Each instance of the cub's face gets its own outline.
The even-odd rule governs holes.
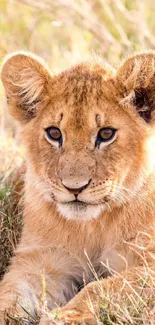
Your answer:
[[[102,212],[131,203],[135,196],[140,195],[140,190],[147,177],[152,171],[154,164],[150,163],[150,155],[154,141],[154,133],[150,122],[152,118],[152,106],[146,102],[146,92],[139,87],[138,90],[131,89],[128,91],[124,88],[122,72],[115,74],[110,68],[95,64],[85,65],[80,65],[55,77],[51,76],[49,71],[43,67],[35,57],[24,54],[16,54],[7,60],[2,71],[2,79],[5,87],[11,114],[21,121],[22,127],[21,134],[27,150],[28,171],[31,175],[33,184],[38,192],[38,200],[40,195],[51,204],[55,203],[59,211],[65,218],[86,221],[98,217]],[[128,74],[129,66],[126,73],[124,66],[124,74]]]

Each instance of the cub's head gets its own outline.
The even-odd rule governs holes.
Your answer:
[[[8,105],[11,115],[20,122],[22,139],[26,149],[29,180],[38,192],[38,201],[40,195],[51,204],[55,203],[60,213],[67,219],[86,220],[96,218],[104,211],[116,207],[120,207],[131,202],[140,195],[143,186],[153,169],[155,159],[150,159],[154,151],[155,138],[154,131],[155,83],[155,52],[136,55],[130,58],[116,71],[111,68],[104,62],[92,62],[78,65],[56,76],[52,75],[41,59],[29,53],[19,52],[7,57],[3,65],[1,76],[6,93]]]

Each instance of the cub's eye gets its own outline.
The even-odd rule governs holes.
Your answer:
[[[60,129],[55,127],[47,127],[49,128],[45,129],[47,135],[50,140],[56,141],[60,143],[62,143],[62,135]]]
[[[112,128],[102,128],[98,133],[96,141],[96,144],[98,144],[102,142],[107,142],[111,140],[112,140],[115,135],[116,131],[116,129]]]

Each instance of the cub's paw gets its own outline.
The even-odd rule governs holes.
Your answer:
[[[62,311],[62,314],[60,311],[60,318],[63,325],[96,325],[97,323],[95,318],[92,313],[84,313],[75,309],[66,309]]]
[[[98,319],[99,312],[100,290],[97,283],[93,282],[89,284],[76,295],[68,304],[61,308],[56,310],[52,310],[51,314],[49,313],[45,316],[49,317],[49,318],[42,320],[42,322],[38,325],[99,325],[100,323]]]
[[[44,316],[42,317],[39,323],[39,325],[60,325],[60,324],[62,325],[61,321],[55,318],[49,314],[50,315]]]
[[[50,314],[41,318],[39,325],[97,325],[99,324],[95,318],[92,314],[93,313],[88,314],[84,314],[79,311],[78,311],[75,309],[68,309],[62,310],[60,308],[59,315],[56,317],[50,315]]]

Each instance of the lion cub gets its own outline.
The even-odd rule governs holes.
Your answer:
[[[105,295],[110,291],[116,293],[120,288],[123,295],[132,288],[139,291],[138,276],[146,270],[146,265],[155,270],[155,162],[155,51],[135,55],[125,61],[121,67],[116,71],[105,63],[96,61],[80,64],[55,76],[52,75],[42,59],[30,53],[18,52],[7,56],[3,65],[1,75],[6,94],[8,106],[11,115],[20,122],[21,137],[26,150],[27,169],[25,179],[24,225],[21,239],[9,270],[0,285],[0,296],[1,324],[5,324],[4,315],[25,316],[25,309],[32,315],[46,305],[46,310],[51,310],[59,306],[61,324],[78,323],[84,321],[90,324],[95,323],[98,312],[101,288]],[[94,282],[94,273],[103,280]],[[48,325],[55,321],[49,318]],[[81,290],[84,283],[88,284]],[[43,318],[40,324],[45,324]],[[131,281],[132,286],[126,285]]]

